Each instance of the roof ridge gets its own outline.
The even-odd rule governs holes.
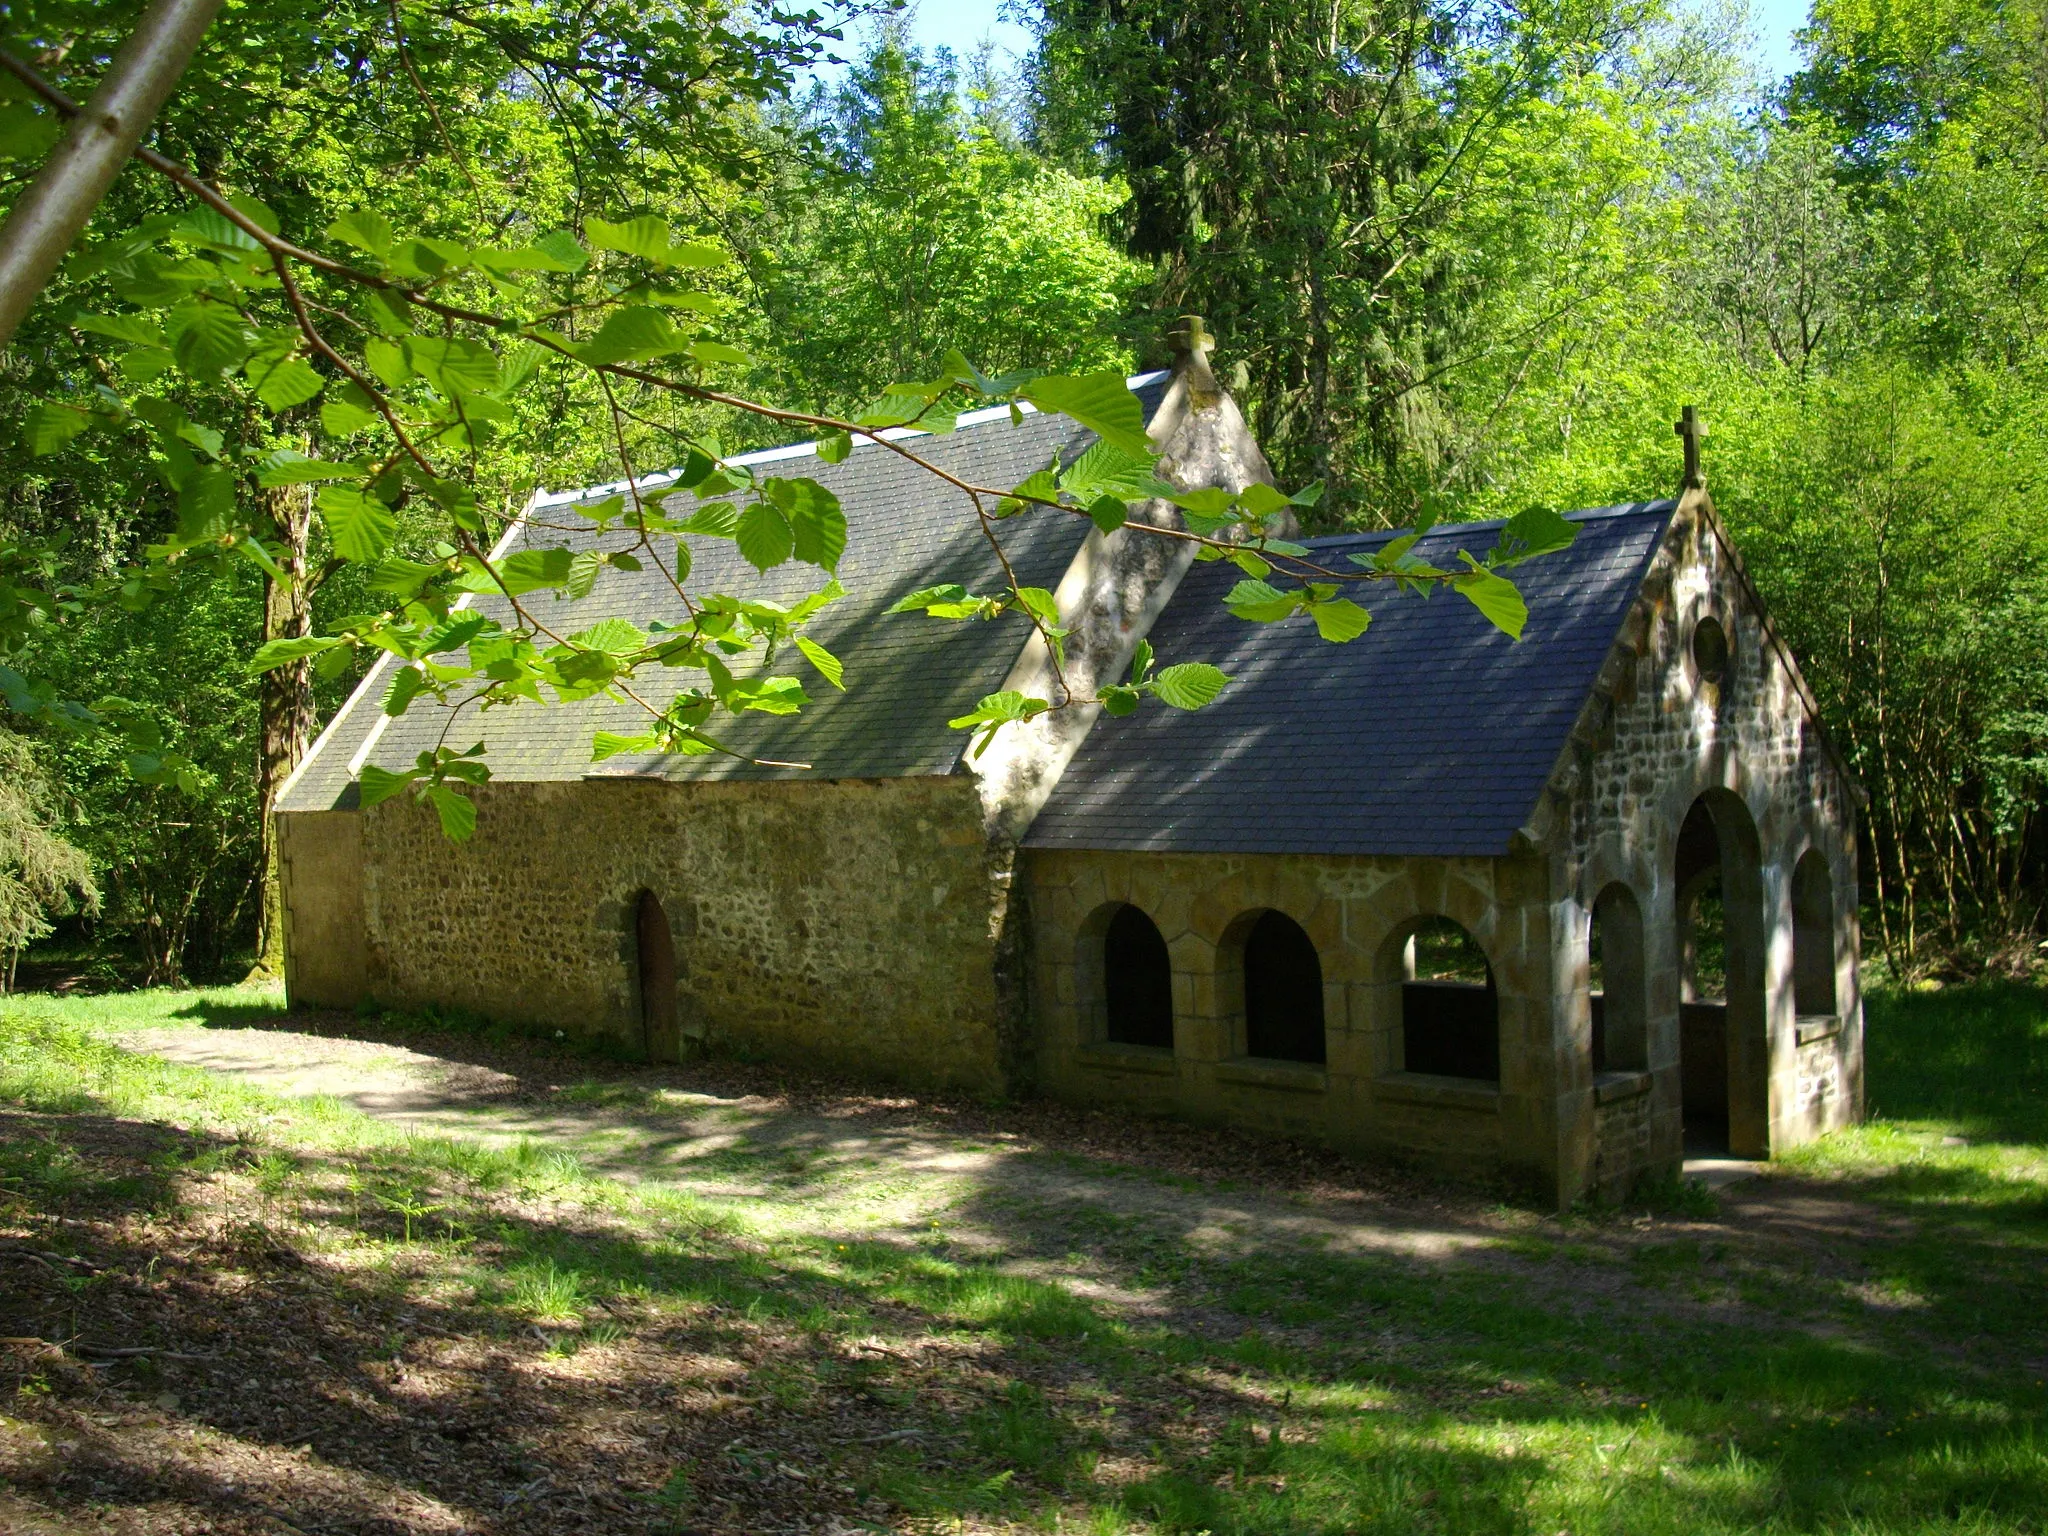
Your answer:
[[[672,486],[679,478],[681,469],[671,469],[659,473],[556,493],[537,488],[529,509],[560,506],[627,493],[636,487],[642,490]],[[732,455],[722,461],[728,464],[753,465],[816,455],[819,439],[810,440]],[[1011,418],[1013,408],[1024,414],[1038,414],[1037,408],[1026,400],[1012,405],[1007,403],[962,413],[955,419],[954,430]],[[886,443],[935,434],[928,430],[911,427],[882,428],[875,436]],[[1160,369],[1126,376],[1126,387],[1133,392],[1166,377],[1170,370]],[[854,440],[854,449],[873,446],[873,441]]]
[[[1636,515],[1666,515],[1675,510],[1678,503],[1672,497],[1653,500],[1622,503],[1565,512],[1561,516],[1574,521],[1604,520]],[[1362,530],[1304,538],[1298,542],[1311,547],[1328,546],[1372,540],[1390,540],[1414,532],[1412,527],[1390,529]],[[1491,531],[1504,527],[1510,518],[1494,518],[1485,520],[1437,522],[1421,536],[1427,538],[1455,532]]]

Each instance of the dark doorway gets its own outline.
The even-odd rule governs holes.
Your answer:
[[[642,890],[635,902],[635,927],[638,983],[644,1048],[650,1062],[674,1062],[680,1060],[680,1040],[677,1017],[675,952],[670,924],[658,898],[650,891]]]
[[[1167,946],[1155,923],[1138,907],[1124,904],[1113,916],[1104,935],[1103,974],[1107,1040],[1113,1043],[1171,1049],[1174,1043],[1171,965]]]
[[[1727,931],[1719,836],[1705,800],[1694,803],[1681,828],[1677,853],[1676,890],[1680,976],[1680,1040],[1682,1113],[1686,1151],[1719,1155],[1729,1149],[1729,1096],[1727,997]]]
[[[1419,925],[1408,941],[1403,962],[1402,1010],[1403,1064],[1406,1071],[1484,1081],[1498,1081],[1500,1060],[1497,992],[1486,956],[1467,931],[1450,919],[1430,918]]]
[[[1253,1057],[1318,1064],[1326,1062],[1325,1027],[1320,959],[1313,942],[1299,924],[1281,912],[1268,910],[1256,920],[1246,938],[1243,955],[1245,1006],[1246,1054]]]
[[[1683,820],[1677,842],[1674,890],[1679,966],[1681,1104],[1687,1149],[1692,1152],[1762,1159],[1770,1155],[1770,1010],[1765,988],[1766,921],[1760,844],[1753,817],[1739,795],[1718,788],[1699,797]]]

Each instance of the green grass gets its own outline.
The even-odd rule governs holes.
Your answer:
[[[60,1141],[0,1143],[0,1195],[21,1207],[174,1211],[194,1180],[228,1170],[247,1187],[248,1213],[476,1331],[542,1329],[557,1357],[619,1338],[607,1301],[720,1330],[773,1322],[780,1353],[750,1344],[749,1388],[769,1413],[822,1424],[851,1394],[919,1427],[920,1435],[845,1452],[834,1475],[935,1527],[1270,1536],[1316,1533],[1839,1533],[1851,1536],[2048,1532],[2048,992],[2014,986],[1873,996],[1869,1012],[1870,1103],[1884,1117],[1786,1158],[1786,1169],[1818,1182],[1836,1231],[1812,1243],[1765,1241],[1704,1210],[1546,1219],[1506,1211],[1501,1241],[1445,1258],[1356,1250],[1255,1231],[1220,1248],[1195,1236],[1208,1189],[1145,1180],[1155,1200],[1186,1200],[1184,1224],[1100,1199],[1123,1171],[1048,1152],[1034,1164],[1071,1180],[1071,1193],[1032,1199],[972,1188],[921,1236],[837,1231],[826,1193],[814,1228],[763,1227],[749,1205],[678,1186],[627,1188],[554,1150],[405,1135],[334,1103],[293,1101],[111,1047],[105,1029],[171,1021],[262,1024],[280,1017],[273,1002],[246,994],[160,994],[0,1005],[0,1100],[40,1112],[176,1128],[151,1176],[103,1185]],[[702,1176],[788,1185],[801,1172],[785,1149],[743,1142],[708,1160]],[[700,1517],[712,1468],[693,1465],[648,1497],[679,1529]],[[899,1350],[929,1343],[940,1363],[913,1370],[856,1346],[874,1337]],[[737,1476],[756,1453],[735,1440],[718,1469]]]

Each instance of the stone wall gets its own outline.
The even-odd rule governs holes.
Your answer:
[[[639,891],[655,893],[675,935],[678,1018],[684,1037],[808,1065],[933,1086],[997,1090],[1019,1024],[1000,1000],[996,961],[1007,917],[1008,868],[988,851],[974,782],[964,775],[882,781],[676,784],[651,779],[597,778],[568,784],[489,784],[478,795],[478,834],[465,846],[448,843],[431,813],[402,798],[344,818],[360,825],[363,964],[355,992],[395,1006],[440,1005],[643,1049],[634,920]],[[295,878],[286,895],[295,912],[308,910],[315,891]]]
[[[1728,1105],[1732,1151],[1763,1157],[1860,1118],[1862,1098],[1853,788],[1817,727],[1798,678],[1699,492],[1683,502],[1588,706],[1532,818],[1499,860],[1348,859],[1302,854],[1234,857],[1033,850],[1027,861],[1040,1081],[1058,1095],[1311,1137],[1339,1146],[1417,1154],[1434,1164],[1507,1171],[1569,1201],[1587,1193],[1620,1198],[1644,1177],[1676,1174],[1683,1155],[1677,866],[1679,832],[1695,802],[1707,805],[1716,829],[1729,914]],[[1450,916],[1480,942],[1498,982],[1502,1065],[1498,1088],[1406,1072],[1400,1057],[1401,941],[1422,915]],[[1329,1062],[1321,1068],[1253,1061],[1243,1056],[1242,987],[1234,957],[1248,916],[1268,907],[1288,913],[1309,932],[1322,959]],[[1159,926],[1172,959],[1176,1037],[1171,1052],[1109,1045],[1103,1037],[1099,956],[1102,916],[1124,901],[1140,906]],[[1639,914],[1638,1003],[1642,1058],[1594,1075],[1589,946],[1595,901],[1619,883]],[[1835,1013],[1823,1019],[1797,1015],[1791,871],[1812,850],[1830,874]],[[1718,676],[1707,676],[1693,652],[1697,624],[1710,615],[1726,630],[1729,656]]]
[[[363,917],[361,817],[352,811],[289,813],[278,818],[287,992],[295,1005],[348,1008],[361,1001],[367,962]]]
[[[1591,1072],[1587,952],[1593,905],[1611,882],[1626,886],[1642,915],[1650,1092],[1642,1174],[1673,1171],[1682,1155],[1677,837],[1691,807],[1703,797],[1715,822],[1728,912],[1730,1137],[1737,1155],[1764,1157],[1861,1118],[1862,1017],[1856,966],[1859,951],[1853,786],[1818,728],[1793,665],[1773,633],[1702,492],[1685,499],[1528,835],[1551,856],[1555,906],[1557,1042],[1563,1157],[1591,1184],[1629,1180],[1615,1167]],[[1820,852],[1831,878],[1837,1028],[1826,1048],[1835,1075],[1825,1096],[1808,1089],[1793,997],[1792,869],[1809,849]],[[1698,622],[1711,615],[1727,633],[1729,659],[1718,681],[1703,674],[1693,646]]]
[[[1230,1124],[1360,1150],[1402,1153],[1469,1173],[1504,1172],[1533,1188],[1554,1189],[1556,1174],[1550,1050],[1548,914],[1541,861],[1384,859],[1288,855],[1225,856],[1029,850],[1022,867],[1029,898],[1040,1084],[1061,1097]],[[1402,1059],[1401,989],[1404,942],[1421,918],[1447,916],[1465,927],[1485,952],[1498,984],[1502,1074],[1498,1085],[1406,1072]],[[1328,1063],[1319,1066],[1258,1060],[1245,1056],[1241,962],[1243,933],[1269,908],[1293,917],[1315,942],[1322,968]],[[1167,942],[1172,969],[1176,1042],[1171,1050],[1111,1045],[1105,1039],[1098,972],[1104,916],[1126,901],[1147,912]]]

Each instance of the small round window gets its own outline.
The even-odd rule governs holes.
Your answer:
[[[1719,684],[1723,679],[1729,663],[1729,642],[1722,624],[1711,615],[1699,619],[1695,625],[1692,638],[1692,655],[1699,680],[1703,683]]]

